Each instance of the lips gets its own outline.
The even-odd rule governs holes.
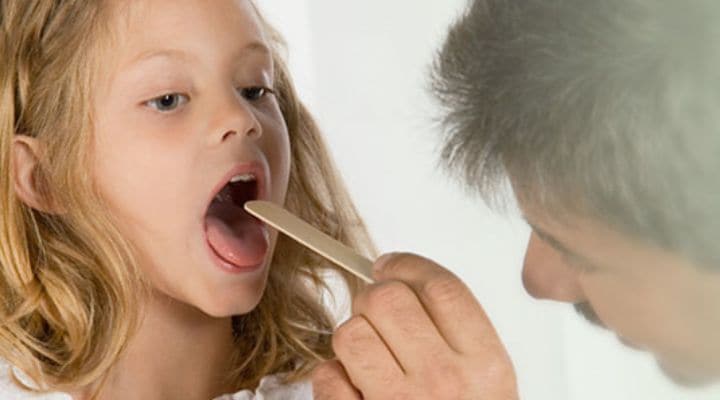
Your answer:
[[[224,268],[246,269],[262,264],[265,258],[269,244],[267,228],[263,223],[250,215],[243,208],[245,202],[253,200],[266,198],[266,188],[267,177],[266,170],[260,162],[254,162],[236,166],[226,174],[213,192],[213,196],[208,205],[204,221],[206,240],[211,250],[222,262]]]

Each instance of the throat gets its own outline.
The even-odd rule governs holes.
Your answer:
[[[99,399],[154,398],[211,399],[230,392],[233,388],[227,387],[224,383],[231,365],[234,342],[231,318],[212,318],[191,306],[180,302],[160,293],[156,293],[144,309],[146,313],[137,331],[118,361],[112,368],[99,393]]]

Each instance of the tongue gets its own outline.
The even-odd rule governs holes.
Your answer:
[[[206,231],[209,244],[218,255],[226,261],[238,267],[254,266],[263,262],[268,246],[268,240],[265,229],[261,222],[253,218],[245,212],[220,219],[217,215],[206,215]]]

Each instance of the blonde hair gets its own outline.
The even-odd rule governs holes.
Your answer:
[[[88,171],[92,158],[92,129],[91,90],[104,33],[102,22],[111,16],[102,1],[72,0],[0,1],[0,111],[0,202],[0,299],[0,356],[29,376],[41,391],[69,391],[99,382],[111,368],[136,329],[148,283],[143,280],[131,243],[120,234]],[[232,317],[237,339],[234,368],[226,378],[238,389],[255,388],[263,375],[286,372],[288,382],[305,378],[318,361],[333,357],[329,336],[336,323],[319,296],[327,286],[324,277],[327,270],[339,272],[353,295],[361,286],[361,282],[286,238],[279,237],[265,293],[258,306],[247,315]],[[315,122],[298,97],[280,53],[283,45],[279,35],[264,22],[274,47],[276,94],[288,129],[293,157],[285,207],[334,237],[370,256],[375,253],[365,228],[340,181]],[[41,143],[42,152],[34,177],[46,198],[65,212],[58,214],[42,212],[24,205],[13,190],[11,147],[17,133],[34,137]]]

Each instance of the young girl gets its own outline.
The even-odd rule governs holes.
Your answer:
[[[252,388],[267,398],[310,398],[312,393],[304,379],[318,361],[333,357],[329,337],[335,323],[321,300],[327,271],[335,268],[247,215],[241,208],[246,200],[263,199],[276,202],[340,240],[371,256],[372,250],[364,228],[336,175],[314,122],[297,97],[279,53],[280,39],[265,23],[250,0],[114,1],[88,0],[9,0],[0,2],[0,185],[0,357],[8,363],[7,383],[0,387],[1,398],[32,398],[27,390],[58,393],[48,399],[175,399],[250,398]],[[339,271],[353,294],[361,286],[357,280]]]

